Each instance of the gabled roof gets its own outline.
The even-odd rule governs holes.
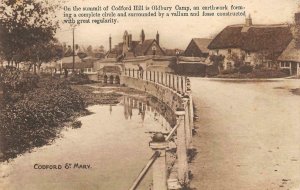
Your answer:
[[[264,50],[275,52],[282,52],[290,42],[292,39],[292,34],[289,26],[282,24],[280,25],[253,25],[246,27],[243,25],[236,25],[228,26],[221,31],[211,42],[208,47],[210,49],[222,49],[235,48],[239,48],[246,51],[266,51]]]
[[[292,40],[288,46],[282,53],[279,57],[278,60],[281,61],[285,61],[300,62],[300,48],[297,48],[296,45],[296,41],[294,40]]]
[[[209,53],[208,45],[209,45],[212,40],[213,39],[201,38],[193,38],[191,42],[190,43],[194,42],[199,49],[199,51],[200,49],[202,53]]]
[[[146,40],[142,43],[140,43],[135,47],[134,52],[136,56],[141,56],[145,55],[145,54],[151,47],[154,42],[157,44],[158,44],[156,40],[154,39],[148,39]],[[160,48],[159,44],[158,47],[162,50],[160,51],[165,52]]]
[[[136,56],[141,56],[145,54],[145,53],[148,49],[153,43],[155,40],[153,39],[148,39],[144,41],[144,42],[137,45],[134,50]]]

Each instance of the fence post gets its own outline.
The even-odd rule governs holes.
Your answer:
[[[187,156],[187,152],[185,136],[185,129],[184,125],[185,125],[184,119],[185,115],[185,110],[182,108],[177,108],[176,112],[175,112],[177,120],[177,124],[179,124],[177,131],[177,147],[178,167],[178,179],[181,185],[189,183],[188,182],[188,169]]]
[[[169,74],[165,73],[165,86],[168,87],[168,75]]]
[[[183,105],[185,108],[185,129],[186,141],[186,145],[188,149],[191,148],[192,138],[192,136],[190,124],[190,120],[189,113],[190,115],[189,104],[189,97],[190,96],[187,95],[183,96],[182,101],[183,99]]]
[[[188,79],[187,77],[186,82],[186,88],[187,94],[189,97],[189,111],[190,123],[191,133],[193,132],[194,128],[194,115],[193,104],[193,100],[191,90],[189,77]]]
[[[184,78],[185,77],[181,76],[181,93],[184,94],[185,93],[184,88]]]
[[[159,153],[159,155],[156,160],[153,164],[153,190],[167,190],[167,176],[166,157],[166,150],[168,146],[168,142],[165,141],[165,138],[163,134],[161,133],[157,133],[153,136],[152,140],[149,144],[153,151],[158,151]]]
[[[179,92],[180,91],[179,84],[179,77],[180,76],[176,75],[176,92]]]

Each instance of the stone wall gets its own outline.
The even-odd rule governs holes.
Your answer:
[[[137,89],[143,91],[144,91],[154,96],[169,106],[174,111],[178,108],[182,107],[182,98],[181,100],[182,95],[176,92],[176,91],[169,88],[160,84],[150,81],[143,80],[126,76],[121,76],[121,84],[123,84],[131,88]]]

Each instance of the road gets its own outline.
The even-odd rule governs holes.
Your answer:
[[[197,111],[198,118],[195,124],[197,128],[197,133],[194,137],[193,142],[198,154],[190,166],[193,176],[191,187],[200,190],[300,190],[300,96],[293,94],[290,90],[300,87],[300,80],[286,80],[263,82],[214,81],[209,79],[193,78],[191,80],[194,101]]]

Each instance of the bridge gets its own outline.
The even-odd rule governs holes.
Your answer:
[[[187,77],[156,71],[143,71],[124,68],[120,77],[120,84],[146,92],[157,98],[168,106],[176,114],[176,124],[172,126],[172,130],[165,134],[159,132],[153,135],[152,140],[149,144],[150,148],[153,150],[153,154],[149,161],[138,175],[135,181],[134,181],[130,190],[134,190],[138,188],[139,185],[152,166],[153,170],[153,190],[176,190],[188,187],[190,178],[189,177],[188,156],[187,152],[192,146],[192,133],[194,129],[194,125],[193,123],[194,117],[193,102],[189,79]],[[177,159],[171,170],[167,170],[167,161],[166,152],[172,149],[169,142],[174,138],[176,145],[176,155]]]

